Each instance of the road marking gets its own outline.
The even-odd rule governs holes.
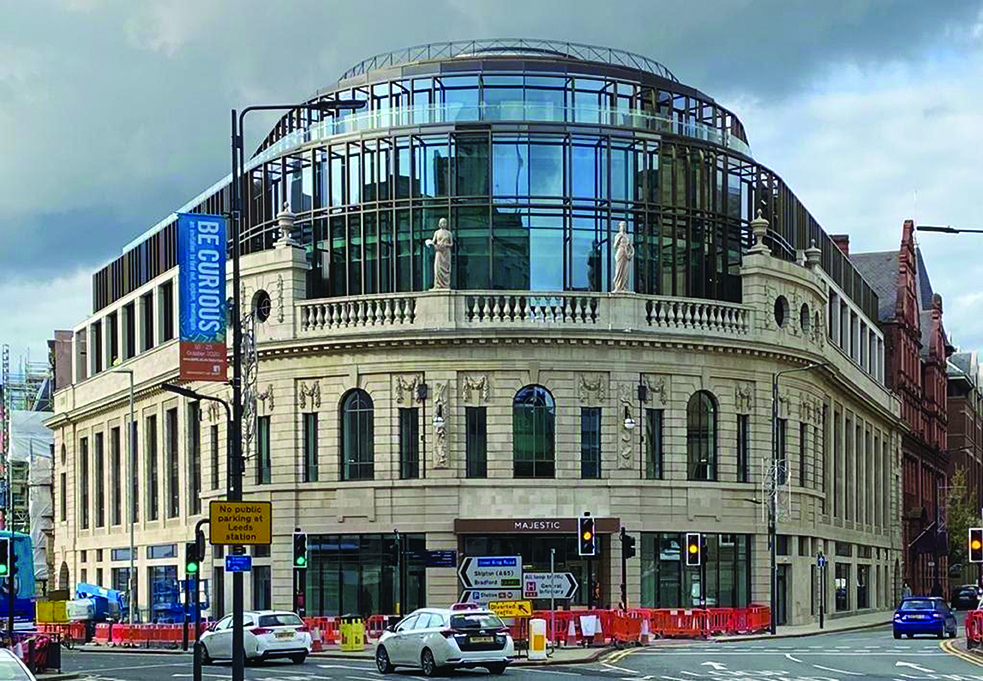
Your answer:
[[[785,653],[785,657],[790,660],[798,663],[802,663],[802,661],[794,657],[789,653]]]
[[[353,666],[343,665],[329,665],[319,664],[318,667],[322,669],[343,669],[359,671],[365,671],[366,667]]]
[[[939,647],[947,653],[974,665],[983,667],[983,662],[977,659],[975,655],[966,651],[963,651],[957,648],[954,640],[944,641],[939,643]]]
[[[635,670],[628,669],[620,667],[610,664],[606,662],[601,662],[601,665],[609,669],[612,669],[622,673],[632,674],[633,675],[637,673]]]
[[[831,668],[819,665],[811,665],[815,668],[836,673],[839,673],[856,676],[864,676],[863,673],[854,672],[850,671]]]
[[[910,662],[902,661],[897,661],[895,667],[908,667],[920,672],[934,674],[934,671],[920,666]]]
[[[569,672],[557,671],[540,669],[530,668],[522,670],[526,672],[552,674],[557,675],[580,676],[580,674]]]
[[[74,673],[90,673],[97,674],[110,671],[120,671],[155,668],[168,667],[181,667],[186,666],[186,662],[180,663],[165,664],[149,665],[143,665],[119,667],[114,667],[98,669],[91,669],[79,670]]]
[[[726,665],[716,662],[709,661],[701,663],[701,666],[713,666],[714,671],[724,669],[726,669]]]

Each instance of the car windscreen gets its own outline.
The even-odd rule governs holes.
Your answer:
[[[30,681],[29,675],[25,673],[23,668],[10,656],[5,654],[0,659],[0,681]]]
[[[963,587],[965,588],[960,588],[957,592],[958,595],[963,596],[975,596],[976,592],[974,588],[970,587]]]
[[[504,624],[496,615],[488,613],[478,613],[474,614],[456,614],[451,617],[451,627],[458,630],[473,629],[504,628]]]
[[[934,610],[936,606],[934,601],[927,599],[922,599],[920,600],[907,600],[902,603],[900,607],[901,610]]]
[[[263,615],[258,618],[258,626],[262,627],[285,626],[300,626],[304,623],[297,615],[290,613],[280,613],[282,614]]]

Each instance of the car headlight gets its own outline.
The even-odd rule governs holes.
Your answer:
[[[900,620],[902,619],[902,615],[898,613],[895,613],[894,618],[894,620]]]

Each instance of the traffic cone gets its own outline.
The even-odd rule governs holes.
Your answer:
[[[565,646],[576,645],[577,640],[577,636],[575,623],[573,618],[571,618],[570,621],[565,642]]]
[[[649,627],[648,618],[643,616],[642,618],[641,625],[639,641],[640,645],[647,646],[650,642],[650,631]]]

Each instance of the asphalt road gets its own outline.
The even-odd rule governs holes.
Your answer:
[[[832,681],[890,680],[895,681],[983,681],[983,661],[972,662],[947,650],[951,643],[931,638],[893,640],[890,628],[867,630],[790,639],[763,640],[750,642],[684,642],[662,641],[650,647],[629,649],[610,656],[598,664],[556,665],[539,668],[515,667],[508,669],[506,678],[528,681],[576,681],[573,677],[631,681]],[[77,672],[95,681],[190,681],[192,674],[190,656],[104,652],[94,653],[67,651],[63,655],[63,671]],[[372,661],[340,660],[311,657],[302,666],[277,661],[246,669],[247,681],[311,681],[315,679],[343,679],[355,681],[382,681]],[[232,678],[228,664],[218,664],[203,669],[203,681]],[[457,678],[489,677],[483,669],[453,674]],[[398,671],[387,678],[396,680],[418,677],[413,671]]]

